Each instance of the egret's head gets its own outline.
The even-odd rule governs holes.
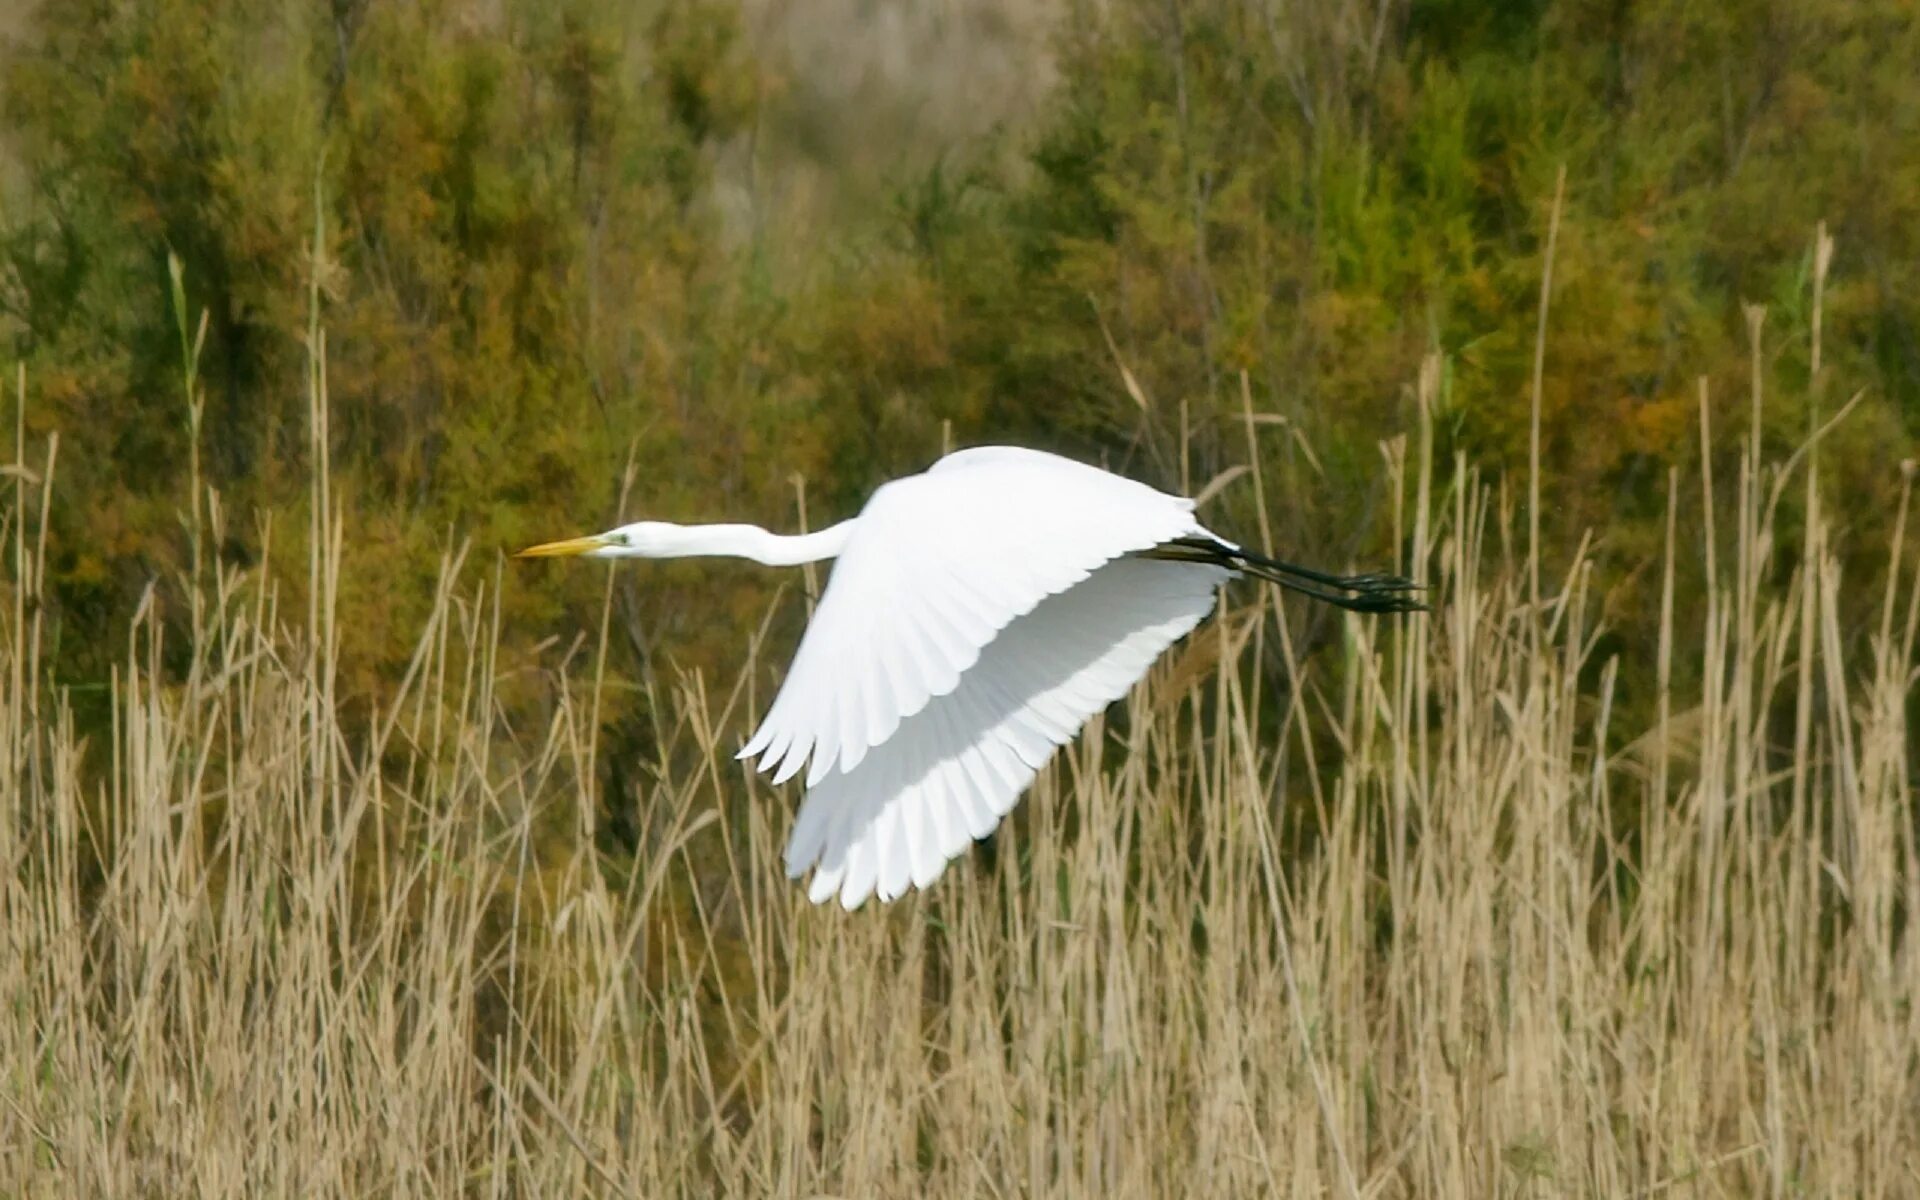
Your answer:
[[[669,534],[675,527],[658,522],[639,522],[621,526],[606,532],[536,545],[517,552],[513,557],[522,558],[577,556],[596,558],[628,558],[664,557],[669,545]]]

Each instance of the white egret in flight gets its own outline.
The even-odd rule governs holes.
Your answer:
[[[761,726],[740,752],[779,783],[806,771],[806,793],[784,853],[790,877],[814,871],[809,896],[816,903],[835,895],[850,910],[876,892],[883,901],[934,882],[948,862],[995,829],[1055,750],[1134,684],[1162,652],[1209,613],[1219,584],[1243,572],[1349,610],[1376,614],[1419,610],[1412,582],[1390,575],[1335,576],[1263,557],[1211,533],[1194,518],[1194,502],[1047,452],[986,446],[949,454],[926,471],[879,487],[857,517],[813,533],[788,537],[743,524],[687,526],[647,521],[523,550],[517,557],[666,558],[731,555],[778,567],[838,559],[785,678]]]

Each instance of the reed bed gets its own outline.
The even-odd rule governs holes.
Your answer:
[[[0,1194],[19,1196],[1042,1196],[1920,1195],[1915,837],[1910,700],[1920,594],[1896,536],[1876,621],[1857,637],[1809,458],[1765,465],[1755,438],[1731,481],[1672,476],[1672,509],[1711,517],[1698,543],[1671,517],[1662,573],[1637,581],[1662,597],[1644,728],[1616,728],[1622,662],[1599,656],[1598,578],[1588,554],[1538,547],[1505,488],[1432,456],[1437,366],[1420,380],[1418,431],[1385,447],[1404,569],[1431,581],[1434,612],[1406,622],[1342,618],[1305,663],[1305,613],[1234,587],[1217,615],[1047,771],[1012,821],[926,892],[855,912],[810,907],[779,866],[795,793],[768,789],[731,756],[785,649],[758,644],[725,687],[695,675],[650,680],[660,751],[611,797],[596,743],[608,634],[566,660],[508,661],[494,601],[508,580],[496,555],[449,554],[409,671],[370,703],[342,699],[332,595],[352,562],[326,482],[324,373],[315,370],[313,554],[299,603],[270,575],[202,558],[227,518],[209,495],[187,514],[196,553],[170,613],[142,604],[111,682],[111,734],[80,737],[68,694],[44,677],[45,512],[58,446],[16,456],[0,616]],[[605,807],[632,811],[640,848],[631,861],[604,853],[595,823]],[[548,673],[541,721],[509,714],[500,685],[535,668]],[[1774,502],[1804,485],[1806,533],[1782,562]],[[1679,565],[1703,555],[1704,595],[1676,606]]]

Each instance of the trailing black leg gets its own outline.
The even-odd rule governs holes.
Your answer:
[[[1217,563],[1273,583],[1281,587],[1351,611],[1367,613],[1400,613],[1428,610],[1412,593],[1423,590],[1423,586],[1403,577],[1378,572],[1341,576],[1278,560],[1249,550],[1198,537],[1177,539],[1147,553],[1153,557]]]

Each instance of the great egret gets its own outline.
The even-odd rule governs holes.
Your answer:
[[[949,454],[925,472],[880,486],[857,517],[810,534],[787,537],[742,524],[687,526],[648,521],[522,550],[517,557],[664,558],[731,555],[778,567],[838,558],[782,686],[758,730],[739,752],[782,783],[806,768],[806,793],[784,854],[790,878],[814,869],[809,895],[816,904],[834,895],[850,910],[876,891],[883,901],[932,883],[970,841],[990,834],[1053,753],[1142,676],[1157,656],[1209,613],[1219,584],[1243,572],[1350,610],[1373,613],[1417,611],[1412,582],[1390,575],[1335,576],[1263,557],[1209,532],[1194,518],[1194,502],[1053,454],[1011,447],[982,447]]]

